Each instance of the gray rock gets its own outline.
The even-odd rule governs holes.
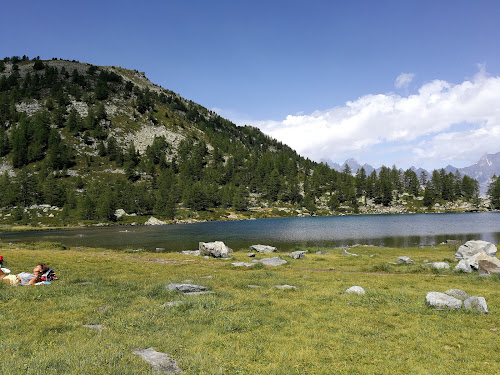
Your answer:
[[[254,257],[257,255],[254,253],[248,253],[247,256],[250,257]]]
[[[453,297],[463,301],[470,297],[469,296],[465,291],[458,289],[450,289],[444,293],[446,294]]]
[[[306,251],[295,251],[290,254],[290,256],[294,259],[301,259],[305,258]]]
[[[158,352],[152,348],[140,350],[135,350],[131,353],[141,356],[145,361],[151,365],[153,371],[166,374],[171,374],[183,372],[178,366],[175,360],[174,361],[171,357],[164,353]]]
[[[319,255],[326,255],[329,253],[322,251],[317,251],[316,254]]]
[[[342,255],[354,256],[358,256],[358,254],[351,253],[346,250],[347,249],[342,249]]]
[[[208,294],[212,294],[215,292],[211,291],[197,291],[193,292],[187,292],[183,294],[187,296],[190,295],[199,295]]]
[[[167,289],[170,290],[174,290],[179,291],[185,293],[200,292],[207,291],[207,288],[203,286],[192,284],[172,283],[168,285],[167,284]]]
[[[231,263],[233,266],[240,267],[244,266],[247,267],[251,267],[256,265],[258,263],[241,262],[235,262]]]
[[[91,325],[83,325],[83,327],[95,330],[98,330],[99,332],[103,330],[104,329],[103,325],[99,324],[95,324]]]
[[[464,245],[460,246],[455,255],[455,259],[458,260],[463,259],[467,260],[471,257],[477,254],[485,254],[489,256],[493,256],[496,254],[497,250],[496,246],[490,242],[479,240],[473,241],[467,241]]]
[[[487,314],[488,310],[486,301],[484,297],[472,296],[471,296],[464,301],[464,308],[467,309],[471,309],[477,311],[481,313]]]
[[[221,241],[216,241],[214,242],[199,242],[199,248],[200,254],[206,256],[211,256],[217,258],[228,258],[229,254],[234,251],[228,247]]]
[[[163,221],[162,221],[151,216],[145,223],[144,225],[164,225],[167,223]]]
[[[125,211],[122,209],[117,209],[114,214],[117,219],[121,219],[120,218],[127,215]]]
[[[407,256],[402,256],[398,257],[398,262],[401,263],[410,264],[414,264],[414,261]]]
[[[200,254],[200,250],[184,250],[186,251],[182,251],[181,253],[186,255],[190,255],[199,256]]]
[[[472,269],[470,265],[467,260],[463,259],[459,261],[459,262],[455,268],[454,270],[458,272],[472,273]]]
[[[430,263],[426,263],[425,265],[432,267],[430,268],[439,269],[450,269],[450,267],[448,263],[444,262],[434,262]]]
[[[179,306],[185,303],[184,301],[173,301],[169,302],[166,302],[164,306],[166,307],[164,308],[170,309],[174,307]]]
[[[270,258],[265,258],[258,260],[253,260],[253,262],[259,262],[265,265],[270,266],[277,266],[288,263],[287,262],[287,261],[282,259],[279,256]]]
[[[348,294],[354,294],[363,295],[367,292],[365,292],[364,288],[363,288],[359,286],[353,286],[349,288],[344,292]]]
[[[461,309],[462,305],[462,301],[461,300],[444,293],[436,292],[428,292],[426,296],[426,302],[428,306],[435,307],[438,309],[443,309],[447,308],[456,310]]]
[[[271,246],[266,245],[262,245],[258,244],[260,245],[251,245],[250,247],[251,249],[260,253],[267,253],[276,252],[278,248]]]
[[[500,261],[498,258],[485,255],[484,255],[479,258],[478,259],[478,271],[479,275],[488,275],[500,273]]]
[[[281,290],[297,289],[297,287],[295,286],[290,285],[286,284],[282,285],[275,285],[275,287]]]

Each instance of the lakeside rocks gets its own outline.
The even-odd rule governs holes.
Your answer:
[[[304,259],[305,257],[306,251],[295,251],[290,254],[290,256],[294,259]]]
[[[478,261],[478,272],[480,276],[495,274],[500,273],[500,261],[497,257],[492,257],[482,256]]]
[[[251,245],[250,247],[251,249],[260,253],[269,253],[276,252],[278,248],[271,246],[266,245],[262,245],[258,244],[260,245]]]
[[[135,350],[131,353],[141,356],[146,362],[150,364],[153,371],[160,373],[169,374],[173,374],[183,372],[178,366],[175,360],[174,360],[168,355],[164,353],[158,352],[151,347],[146,349],[140,350]]]
[[[200,242],[199,247],[200,255],[207,256],[211,256],[215,258],[229,258],[229,254],[233,252],[233,250],[225,245],[223,241],[216,241],[214,242]]]
[[[166,225],[166,222],[160,220],[155,218],[156,217],[151,216],[145,223],[144,225]]]
[[[484,254],[490,256],[495,256],[497,249],[495,245],[489,242],[480,240],[470,240],[472,241],[467,241],[464,245],[460,246],[455,255],[455,260],[463,259],[467,260],[477,254]]]

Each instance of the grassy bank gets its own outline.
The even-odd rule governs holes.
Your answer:
[[[0,373],[5,374],[150,374],[150,366],[131,351],[152,347],[173,357],[186,374],[376,374],[407,373],[430,374],[469,373],[500,374],[500,363],[497,353],[500,337],[500,277],[482,278],[450,271],[432,272],[421,264],[425,261],[451,261],[455,249],[448,246],[398,249],[369,247],[359,247],[348,250],[361,256],[341,256],[341,249],[322,249],[327,255],[306,254],[306,259],[294,260],[282,254],[289,264],[273,268],[266,267],[236,268],[229,261],[170,253],[125,253],[102,249],[66,248],[56,244],[40,244],[14,247],[0,243],[0,253],[8,262],[7,267],[16,272],[32,269],[35,264],[42,261],[54,267],[60,280],[46,286],[26,287],[0,286],[1,305]],[[445,291],[451,288],[461,288],[471,295],[485,296],[490,312],[486,315],[465,311],[435,311],[424,305],[427,291]],[[168,283],[185,281],[206,286],[215,293],[188,297],[165,289]],[[363,296],[343,294],[352,285],[361,285],[368,293]],[[410,255],[416,265],[390,265],[401,255]],[[248,261],[245,249],[232,254],[235,261]],[[185,301],[182,305],[170,309],[163,306],[170,301]],[[295,285],[295,290],[278,290],[275,285]],[[90,329],[83,325],[102,325],[102,330]]]

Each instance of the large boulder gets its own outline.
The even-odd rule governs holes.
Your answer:
[[[487,260],[494,263],[498,261],[498,258],[492,256],[488,256],[487,254],[482,253],[478,253],[467,259],[467,261],[473,269],[479,269],[479,261],[483,260]]]
[[[481,313],[487,314],[488,310],[486,301],[484,297],[472,296],[471,296],[464,301],[464,308],[467,309],[471,309]]]
[[[473,256],[477,254],[485,254],[489,256],[495,256],[497,249],[495,245],[489,242],[480,240],[474,240],[470,241],[467,241],[464,245],[460,246],[455,255],[455,259],[458,260],[463,259],[467,260]]]
[[[271,246],[266,245],[262,245],[258,244],[260,245],[251,245],[250,247],[251,249],[260,253],[269,253],[276,252],[278,248]]]
[[[438,309],[443,309],[447,308],[456,310],[461,309],[462,305],[462,301],[461,300],[443,293],[432,291],[434,292],[428,292],[426,296],[426,302],[428,306],[435,307]]]
[[[478,259],[478,271],[479,275],[488,275],[500,273],[500,261],[499,259],[495,257],[491,257],[484,255]]]
[[[211,256],[217,258],[228,258],[229,254],[233,252],[233,250],[225,245],[223,241],[216,241],[214,242],[199,242],[199,248],[200,254],[206,256]]]

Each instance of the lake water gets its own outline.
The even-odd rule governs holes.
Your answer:
[[[103,247],[117,249],[137,249],[154,250],[161,247],[168,251],[194,250],[198,248],[198,241],[206,242],[220,240],[235,250],[246,248],[253,244],[263,244],[277,246],[279,250],[289,250],[294,247],[323,246],[341,246],[359,244],[394,247],[405,247],[437,244],[448,239],[456,239],[464,242],[471,239],[481,239],[498,244],[500,240],[500,213],[496,212],[482,213],[416,214],[392,215],[369,215],[266,219],[157,226],[122,226],[26,232],[0,232],[0,241],[5,242],[34,241],[53,241],[72,246]]]

